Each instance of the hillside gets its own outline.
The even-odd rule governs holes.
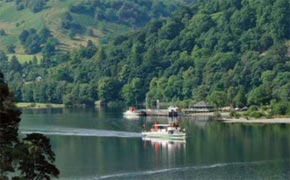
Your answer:
[[[25,101],[46,102],[62,102],[68,105],[81,104],[92,104],[96,100],[101,100],[107,102],[125,102],[129,105],[144,102],[146,98],[152,106],[158,99],[163,102],[172,102],[181,101],[185,103],[202,100],[208,100],[218,107],[228,105],[236,107],[277,104],[281,107],[286,107],[284,113],[289,112],[289,101],[284,101],[290,98],[290,85],[288,81],[290,77],[289,41],[290,35],[289,29],[290,25],[289,13],[290,7],[288,0],[266,1],[238,1],[206,0],[189,7],[182,7],[167,19],[162,18],[151,21],[143,28],[134,32],[129,32],[115,38],[105,45],[98,47],[91,43],[69,54],[58,55],[48,59],[46,63],[27,65],[20,68],[15,61],[13,67],[19,67],[25,75],[25,85],[16,83],[16,79],[21,79],[21,74],[11,72],[7,78],[15,82],[13,86],[18,98]],[[39,82],[34,79],[39,76],[43,77]]]
[[[135,31],[146,24],[151,18],[167,17],[179,6],[185,3],[181,0],[171,1],[165,1],[139,0],[133,1],[127,0],[123,1],[119,0],[103,0],[97,1],[81,0],[27,0],[17,1],[11,0],[7,1],[2,0],[0,3],[0,28],[1,32],[0,39],[1,42],[0,49],[7,52],[7,46],[13,46],[16,54],[26,54],[24,47],[19,41],[19,36],[22,31],[33,28],[38,32],[45,28],[49,30],[52,36],[59,41],[57,48],[62,51],[68,51],[74,48],[79,48],[80,45],[85,45],[89,40],[96,44],[105,43],[113,37],[119,34],[130,31]]]

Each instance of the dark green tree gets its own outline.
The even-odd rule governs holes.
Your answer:
[[[7,52],[10,53],[15,53],[15,48],[17,47],[13,44],[9,44],[8,46],[7,44]]]
[[[290,25],[290,18],[289,20],[290,12],[290,5],[288,0],[276,0],[273,5],[272,22],[273,38],[279,41],[285,38],[290,38],[290,31],[289,33]]]
[[[34,180],[41,179],[45,179],[49,180],[51,176],[58,177],[59,172],[57,168],[52,164],[54,161],[54,154],[49,143],[49,139],[44,136],[40,134],[28,134],[22,141],[18,137],[18,128],[20,120],[20,111],[16,108],[14,99],[13,95],[9,90],[7,85],[4,81],[4,76],[0,71],[0,179],[11,180],[29,179]]]
[[[23,67],[22,66],[19,62],[16,56],[12,56],[9,63],[9,67],[8,65],[10,71],[21,72],[22,72]]]
[[[26,30],[23,30],[20,34],[18,38],[19,38],[21,44],[24,44],[25,43],[27,38],[28,38],[29,34],[30,33]]]
[[[214,105],[218,108],[224,107],[222,106],[226,105],[227,99],[226,93],[222,91],[214,91],[208,96],[208,100],[214,104],[216,104]]]
[[[118,92],[119,86],[119,82],[117,81],[113,78],[107,77],[103,77],[105,78],[100,79],[98,83],[98,88],[97,90],[99,99],[106,102],[114,101],[118,99],[119,97],[119,90]]]
[[[121,94],[123,98],[128,105],[137,105],[138,102],[142,102],[143,100],[142,98],[141,100],[142,94],[141,95],[142,87],[142,82],[139,78],[135,78],[128,84],[124,85],[121,91]]]

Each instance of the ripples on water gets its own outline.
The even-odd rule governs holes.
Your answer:
[[[44,128],[28,128],[20,129],[21,134],[40,133],[46,135],[68,136],[83,136],[102,137],[117,137],[132,138],[141,137],[141,133],[128,132],[124,131],[103,130],[87,129],[77,128],[57,127],[48,127]]]
[[[166,180],[229,180],[282,180],[289,179],[290,169],[286,169],[282,172],[280,168],[276,168],[277,165],[290,162],[289,160],[283,160],[279,161],[265,161],[247,162],[227,163],[215,164],[203,166],[194,166],[188,167],[170,168],[164,169],[143,171],[137,172],[129,172],[114,174],[98,176],[79,177],[71,178],[62,178],[59,180],[104,180],[102,179],[111,180]],[[269,167],[268,166],[272,167],[273,171],[270,172],[266,171]]]

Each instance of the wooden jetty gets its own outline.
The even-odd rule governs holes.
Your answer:
[[[143,110],[139,110],[146,116],[167,116],[171,117],[171,116],[173,117],[178,116],[178,112],[174,111],[169,111],[166,109],[141,109]]]

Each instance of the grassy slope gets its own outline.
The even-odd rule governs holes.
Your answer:
[[[12,44],[16,46],[16,54],[20,61],[24,62],[32,58],[33,56],[23,55],[25,54],[23,50],[22,46],[19,42],[18,37],[21,32],[25,29],[34,28],[40,30],[44,27],[48,27],[51,31],[54,37],[56,37],[62,44],[60,47],[61,50],[71,51],[73,48],[77,48],[81,45],[86,45],[88,40],[92,40],[95,44],[99,44],[100,37],[106,37],[111,35],[109,34],[119,34],[123,32],[128,32],[128,27],[112,23],[105,22],[99,22],[97,23],[89,17],[84,15],[74,15],[75,19],[88,29],[92,29],[94,33],[94,37],[89,36],[85,35],[75,37],[74,39],[70,39],[67,32],[60,29],[61,19],[63,13],[67,12],[70,5],[77,4],[81,1],[79,0],[50,0],[48,3],[48,8],[41,11],[41,12],[34,14],[28,8],[17,12],[15,2],[8,2],[0,1],[0,28],[6,31],[6,35],[0,37],[0,50],[7,51],[7,45]],[[176,0],[172,1],[167,0],[163,0],[163,2],[169,4],[179,2],[182,0]]]
[[[69,5],[76,3],[79,3],[79,0],[51,0],[48,4],[48,8],[36,14],[32,13],[30,10],[26,9],[19,11],[16,10],[15,2],[6,3],[0,0],[0,29],[5,30],[6,34],[5,36],[0,36],[0,49],[6,51],[6,46],[13,43],[16,47],[16,54],[20,59],[24,53],[22,47],[19,43],[18,38],[19,34],[25,29],[34,28],[38,30],[42,29],[44,27],[48,27],[56,38],[64,44],[60,47],[66,50],[68,50],[74,47],[79,47],[79,45],[85,45],[89,39],[98,44],[99,42],[97,37],[91,37],[87,36],[77,37],[73,40],[69,38],[67,33],[60,30],[61,18],[64,12],[68,10]],[[103,34],[99,31],[94,29],[95,36],[100,36]],[[20,61],[26,61],[27,56],[23,56],[25,58]],[[79,17],[85,19],[88,17]]]
[[[42,57],[40,54],[35,55],[19,54],[7,54],[8,58],[8,60],[10,60],[12,56],[16,56],[20,63],[24,63],[27,62],[32,61],[34,56],[36,56],[36,57],[38,61],[38,63],[41,61]]]

